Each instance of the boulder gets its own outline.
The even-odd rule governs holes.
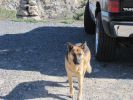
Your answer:
[[[26,11],[28,10],[24,10],[20,9],[17,11],[17,16],[28,16],[30,14]]]
[[[29,5],[33,6],[37,5],[37,4],[36,0],[29,0]]]
[[[36,6],[29,6],[28,11],[31,16],[39,16],[39,14],[38,7]]]

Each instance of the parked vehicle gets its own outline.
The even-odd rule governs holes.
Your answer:
[[[84,16],[84,26],[86,33],[91,34],[96,34],[95,45],[95,52],[96,58],[100,61],[110,61],[114,59],[117,46],[117,42],[121,39],[119,38],[129,38],[133,37],[133,0],[88,0],[87,4],[86,5]]]

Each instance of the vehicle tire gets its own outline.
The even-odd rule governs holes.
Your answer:
[[[96,59],[100,61],[111,61],[115,59],[116,45],[116,39],[109,36],[105,33],[103,27],[101,19],[101,13],[98,13],[96,20],[96,32],[95,47],[95,51]]]
[[[84,17],[84,28],[86,33],[89,34],[95,34],[95,23],[92,18],[89,8],[89,3],[88,1],[85,8]]]

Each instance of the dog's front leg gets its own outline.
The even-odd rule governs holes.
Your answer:
[[[73,83],[72,76],[71,74],[68,74],[68,78],[70,89],[70,97],[73,97],[74,93]]]
[[[78,78],[79,88],[78,99],[76,100],[82,100],[82,95],[83,83],[83,75],[79,75]]]

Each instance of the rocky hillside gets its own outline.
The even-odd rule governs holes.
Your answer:
[[[0,0],[0,8],[3,8],[12,10],[16,10],[19,5],[19,0]]]
[[[48,19],[63,18],[70,18],[75,17],[73,18],[79,19],[83,14],[84,7],[85,3],[87,0],[31,0],[34,1],[38,4],[36,4],[39,14],[39,15],[41,18],[42,19]],[[0,7],[13,10],[21,10],[18,8],[22,8],[24,6],[21,2],[21,6],[20,4],[20,0],[0,0]]]

